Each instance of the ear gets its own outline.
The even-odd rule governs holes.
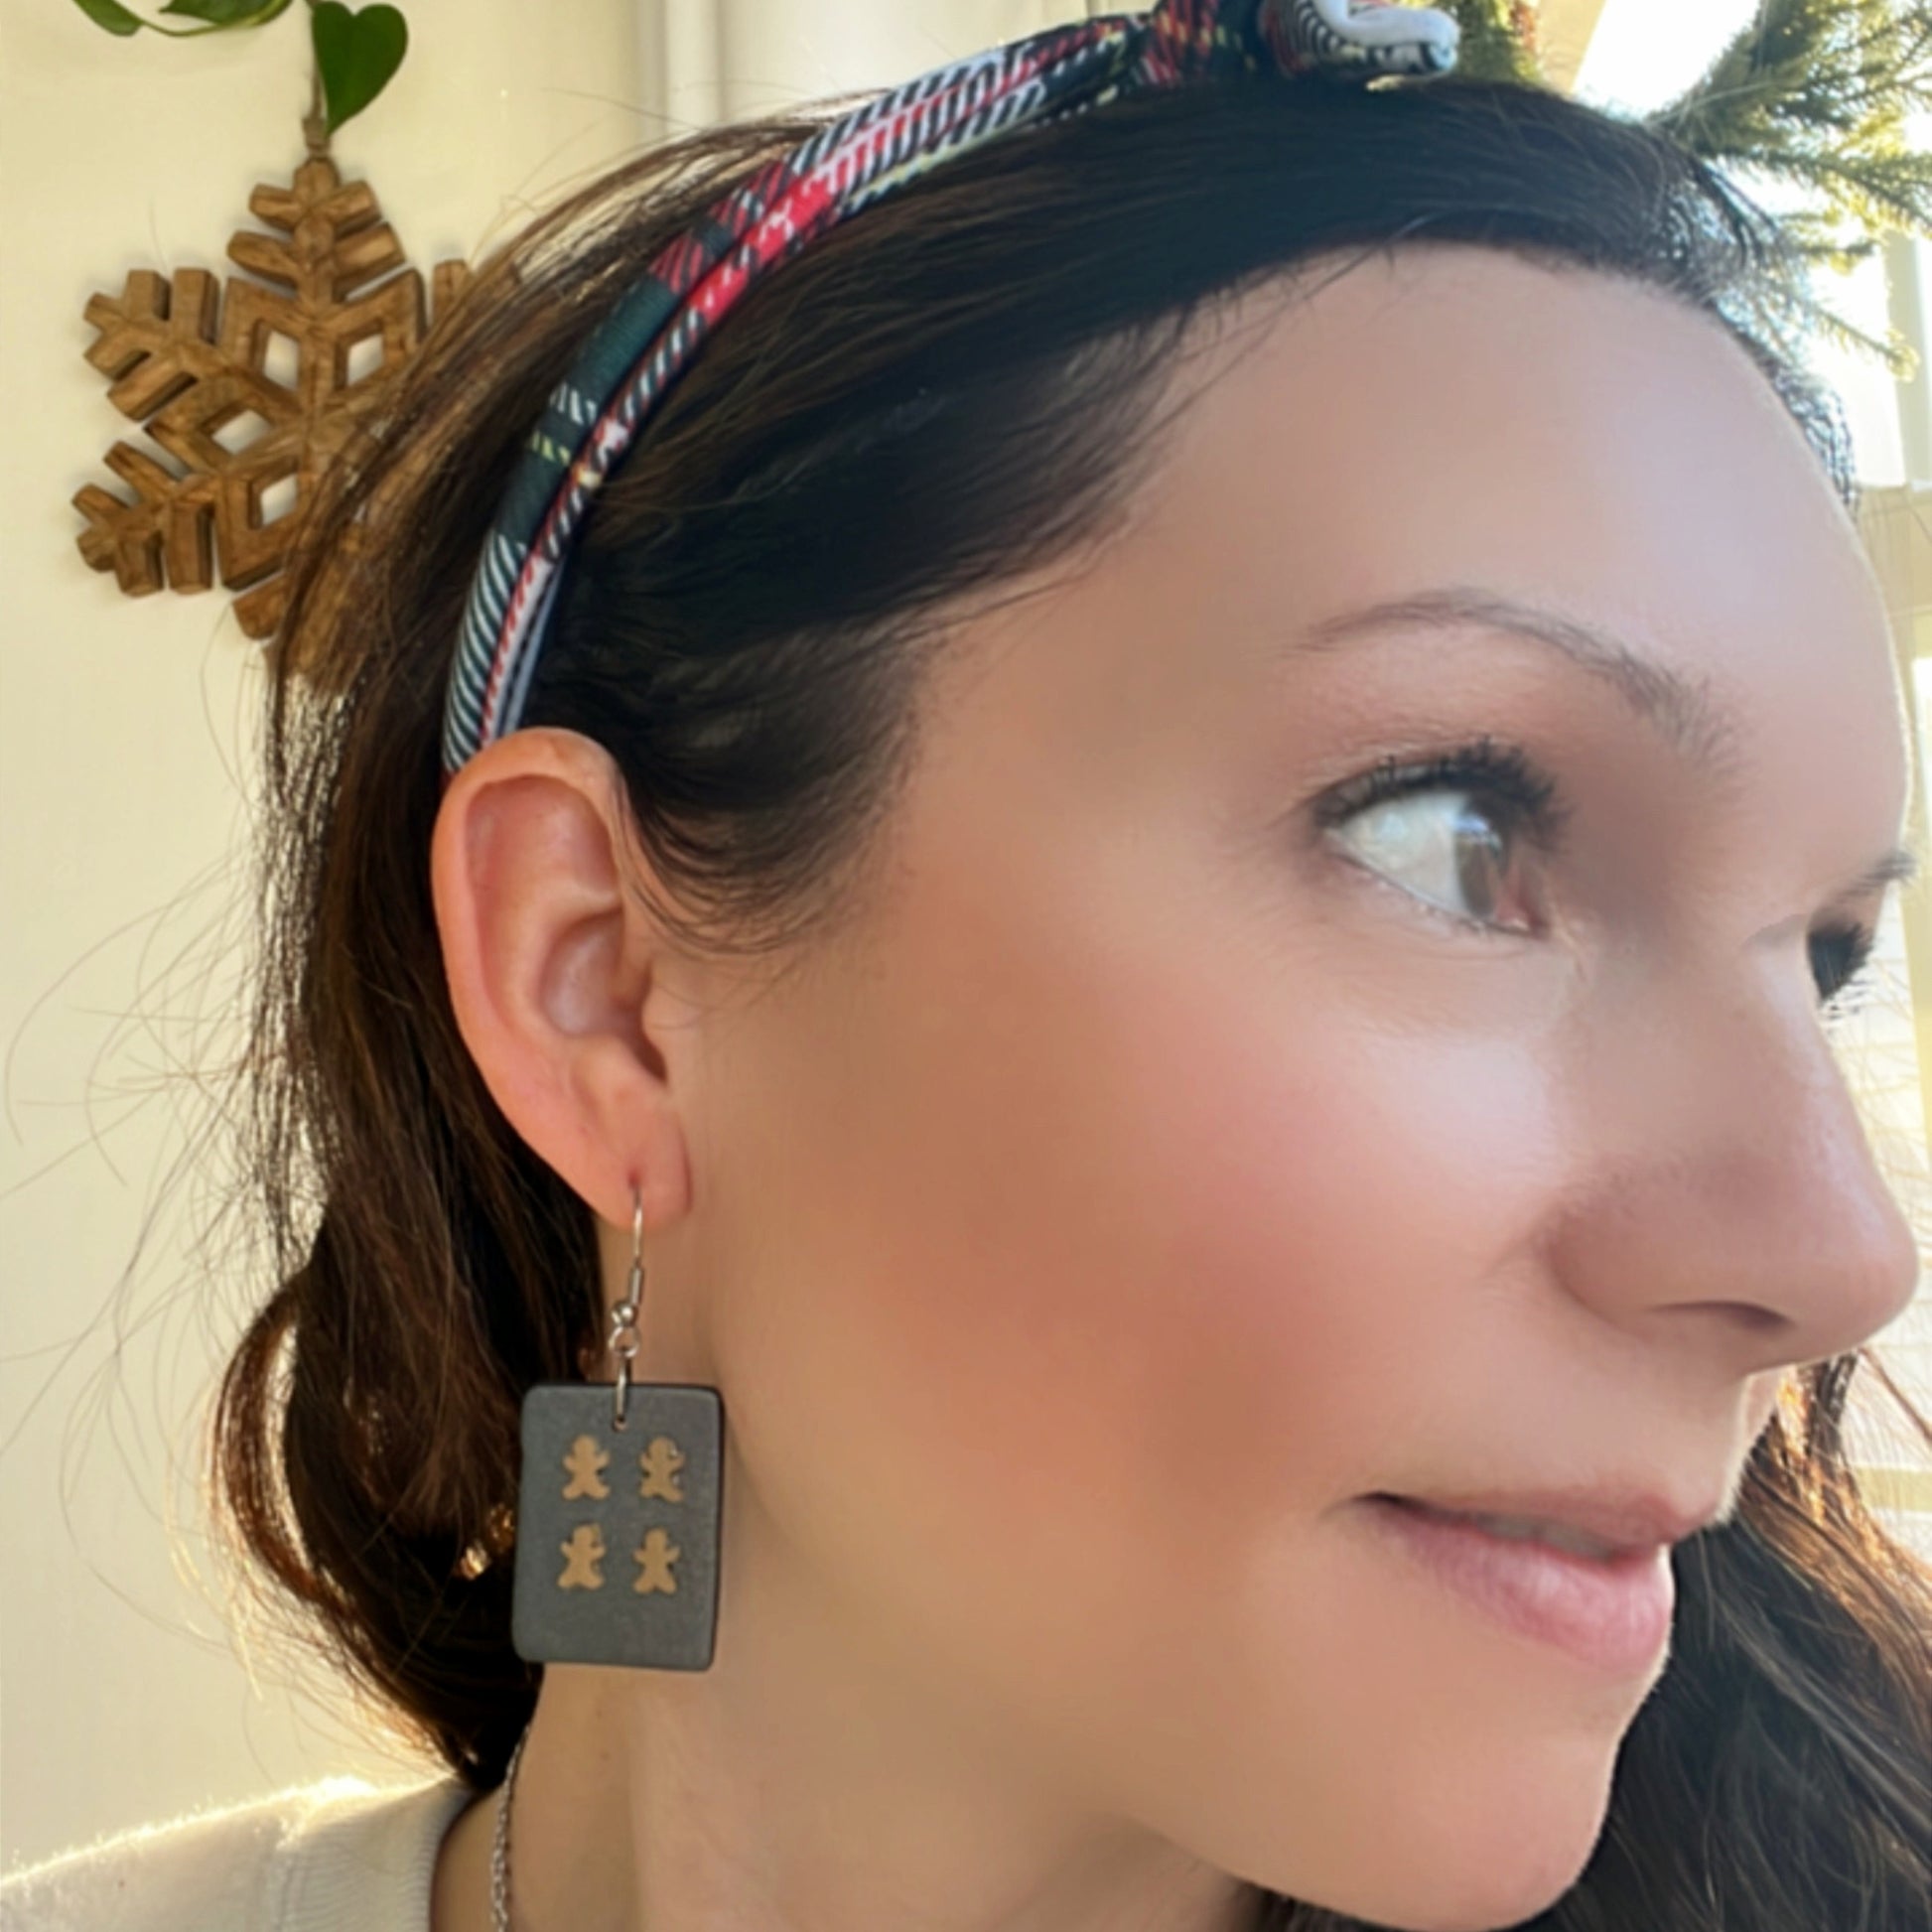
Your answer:
[[[608,752],[580,733],[531,727],[494,741],[447,780],[431,844],[432,895],[455,1019],[486,1086],[514,1130],[606,1222],[629,1229],[635,1182],[647,1227],[664,1227],[687,1211],[690,1195],[686,1120],[698,1063],[691,1008],[673,988],[677,965],[646,910],[623,885],[622,855],[636,848],[620,774]]]

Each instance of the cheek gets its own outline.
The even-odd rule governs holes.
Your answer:
[[[770,1275],[736,1318],[734,1383],[784,1424],[763,1460],[791,1515],[814,1526],[826,1560],[954,1655],[1038,1657],[1056,1641],[1092,1680],[1102,1630],[1125,1671],[1198,1621],[1201,1591],[1224,1592],[1326,1509],[1415,1465],[1403,1449],[1458,1321],[1457,1284],[1485,1265],[1511,1215],[1499,1177],[1519,1171],[1484,1142],[1517,1138],[1526,1096],[1500,1093],[1496,1045],[1378,1034],[1306,965],[1216,941],[1210,918],[1148,920],[1149,876],[1109,894],[1094,867],[1053,908],[912,925],[895,938],[891,972],[853,996],[841,1020],[775,1015],[755,1056],[765,1080],[801,1038],[818,1043],[794,1074],[800,1099],[782,1154],[759,1186],[759,1217],[773,1228]],[[1469,1080],[1485,1081],[1504,1112],[1473,1121]]]
[[[1140,1494],[1186,1513],[1194,1553],[1225,1586],[1302,1538],[1327,1511],[1484,1449],[1481,1379],[1500,1387],[1511,1375],[1499,1272],[1548,1197],[1551,1117],[1543,1078],[1530,1056],[1491,1036],[1389,1030],[1310,972],[1280,968],[1203,987],[1196,955],[1191,988],[1148,986],[1148,1000],[1087,1000],[1094,1124],[1092,1190],[1119,1203],[1122,1269],[1135,1291],[1095,1397]],[[1107,1318],[1090,1303],[1089,1329]]]
[[[1147,883],[1107,899],[1089,867],[1054,905],[896,939],[891,972],[821,1010],[774,1014],[746,1061],[745,1114],[730,1125],[739,1199],[714,1206],[721,1224],[756,1229],[757,1251],[730,1257],[716,1345],[747,1469],[788,1542],[938,1702],[1119,1814],[1141,1818],[1222,1867],[1357,1907],[1371,1874],[1392,1919],[1467,1879],[1470,1925],[1515,1922],[1565,1885],[1595,1836],[1626,1696],[1580,1708],[1575,1685],[1400,1572],[1345,1506],[1362,1492],[1481,1465],[1508,1426],[1506,1392],[1541,1366],[1502,1272],[1552,1191],[1558,1135],[1534,1040],[1474,1032],[1321,959],[1250,943],[1207,906],[1151,926]]]

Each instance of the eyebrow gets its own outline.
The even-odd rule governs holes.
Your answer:
[[[1297,651],[1319,652],[1335,648],[1366,632],[1400,626],[1455,628],[1477,625],[1506,631],[1551,648],[1609,687],[1672,752],[1699,771],[1718,776],[1728,770],[1737,739],[1736,718],[1714,700],[1706,686],[1589,623],[1484,589],[1456,586],[1426,590],[1339,613],[1317,621],[1294,640]],[[1879,893],[1893,884],[1911,887],[1920,875],[1919,857],[1902,843],[1885,852],[1847,883],[1840,897]]]

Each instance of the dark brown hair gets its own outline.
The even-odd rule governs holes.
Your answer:
[[[1752,354],[1851,500],[1851,467],[1834,408],[1799,372],[1776,321],[1792,269],[1772,221],[1663,137],[1548,90],[1454,75],[1371,90],[1261,78],[1128,99],[962,155],[813,243],[727,319],[599,498],[565,588],[522,722],[573,728],[610,749],[663,899],[654,911],[688,942],[751,955],[801,947],[857,903],[873,839],[917,755],[919,700],[949,613],[1066,555],[1106,527],[1157,448],[1176,352],[1222,302],[1264,280],[1405,243],[1461,243],[1646,283],[1719,320]],[[221,1380],[211,1449],[217,1499],[301,1630],[475,1788],[493,1786],[532,1711],[541,1672],[513,1654],[508,1625],[520,1396],[533,1381],[576,1377],[602,1311],[593,1215],[497,1112],[453,1022],[428,884],[444,687],[473,566],[515,453],[587,332],[664,241],[735,182],[851,103],[711,129],[630,161],[550,209],[483,264],[472,290],[440,319],[369,436],[305,508],[286,623],[270,658],[259,856],[263,946],[246,1064],[243,1195],[268,1229],[276,1280]],[[1932,1727],[1925,1695],[1932,1574],[1879,1527],[1849,1466],[1841,1423],[1863,1351],[1805,1369],[1754,1452],[1738,1519],[1683,1548],[1674,1660],[1625,1739],[1607,1825],[1584,1878],[1535,1924],[1572,1932],[1899,1932],[1926,1925]],[[1255,1926],[1314,1932],[1357,1922],[1257,1890]]]

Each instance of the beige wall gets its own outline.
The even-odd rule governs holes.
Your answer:
[[[129,600],[79,560],[70,495],[88,481],[117,487],[100,459],[115,437],[143,444],[85,360],[84,301],[137,267],[229,269],[223,252],[256,180],[282,178],[299,162],[308,68],[297,14],[254,34],[110,39],[65,0],[0,0],[0,1866],[40,1857],[102,1832],[341,1770],[398,1779],[434,1768],[389,1746],[327,1679],[296,1696],[274,1652],[256,1652],[252,1684],[228,1627],[196,1487],[204,1398],[252,1285],[228,1255],[196,1253],[195,1231],[214,1177],[192,1160],[207,1107],[180,1075],[232,1049],[231,1003],[248,925],[242,884],[257,654],[216,593]],[[1075,0],[403,0],[414,44],[391,89],[337,141],[338,165],[371,181],[413,263],[476,253],[573,179],[676,128],[846,87],[884,84],[1086,9]],[[185,1159],[193,1176],[154,1217],[162,1181]]]
[[[164,1089],[163,1074],[221,1053],[244,917],[212,930],[246,834],[246,757],[257,659],[218,593],[129,599],[80,561],[70,495],[87,481],[117,487],[100,460],[115,437],[145,445],[85,360],[84,301],[137,267],[228,269],[224,249],[256,180],[285,178],[301,158],[307,70],[302,20],[202,40],[110,39],[65,0],[0,0],[0,538],[6,585],[0,639],[0,1859],[38,1856],[103,1830],[342,1768],[408,1774],[338,1708],[303,1715],[270,1676],[251,1689],[226,1633],[195,1494],[195,1412],[240,1289],[190,1249],[196,1187],[181,1192],[123,1283],[160,1179],[204,1119],[192,1091]],[[639,37],[623,0],[407,0],[415,44],[390,91],[339,139],[338,166],[372,181],[413,261],[468,254],[506,207],[635,138]]]

